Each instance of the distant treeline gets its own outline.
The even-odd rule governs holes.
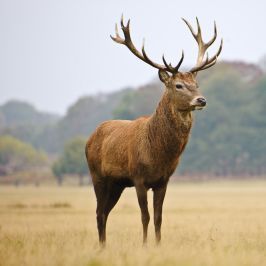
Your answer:
[[[202,93],[207,99],[207,108],[203,111],[194,112],[195,116],[195,121],[190,141],[184,154],[178,172],[184,175],[266,175],[266,169],[266,83],[266,75],[258,66],[239,62],[223,62],[208,71],[199,74],[199,83]],[[88,137],[101,121],[112,119],[133,119],[139,116],[150,114],[154,111],[163,91],[163,85],[157,81],[136,89],[128,88],[109,94],[102,94],[80,98],[77,102],[70,106],[65,116],[61,117],[57,115],[38,112],[33,106],[27,103],[16,101],[8,102],[0,107],[0,135],[10,135],[18,139],[31,144],[36,148],[44,150],[50,155],[61,154],[66,142],[78,136]]]

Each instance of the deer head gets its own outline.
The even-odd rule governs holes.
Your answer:
[[[154,62],[148,57],[143,44],[141,52],[137,50],[132,41],[130,34],[130,19],[125,26],[122,15],[120,24],[124,35],[124,39],[120,37],[117,24],[116,25],[116,37],[110,36],[114,41],[120,44],[126,45],[132,53],[140,59],[153,67],[159,69],[159,78],[165,85],[167,94],[176,108],[180,111],[191,111],[197,109],[199,110],[204,108],[206,104],[206,99],[201,94],[196,80],[196,76],[198,72],[206,69],[212,66],[216,63],[218,57],[221,52],[223,43],[222,39],[218,50],[215,55],[209,58],[207,52],[205,60],[204,58],[207,50],[214,42],[217,36],[217,29],[214,21],[214,36],[206,43],[202,40],[201,28],[197,17],[196,19],[197,25],[197,33],[195,33],[191,25],[184,19],[183,19],[192,34],[198,45],[198,53],[196,65],[187,72],[180,72],[179,70],[184,58],[184,52],[182,51],[181,58],[176,66],[174,67],[169,63],[166,62],[164,55],[162,57],[163,65]]]

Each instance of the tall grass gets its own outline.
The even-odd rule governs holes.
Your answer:
[[[0,187],[0,265],[84,265],[88,266],[107,265],[203,265],[265,265],[266,259],[266,182],[260,181],[250,182],[214,182],[194,184],[173,184],[169,186],[166,197],[163,215],[162,242],[160,246],[155,245],[152,219],[149,228],[149,237],[147,247],[142,247],[142,229],[139,210],[134,189],[126,189],[119,202],[109,217],[107,228],[107,245],[105,250],[101,250],[98,245],[95,214],[95,198],[92,188],[48,187],[33,188],[29,187],[20,188],[6,187]],[[152,192],[149,196],[150,207],[152,205]]]

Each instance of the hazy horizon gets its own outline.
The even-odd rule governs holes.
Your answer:
[[[16,99],[33,103],[37,109],[52,112],[63,114],[67,107],[83,95],[95,94],[101,92],[109,92],[127,87],[134,87],[149,82],[156,77],[157,71],[139,60],[130,53],[126,47],[116,44],[110,39],[109,35],[114,33],[114,26],[123,12],[125,19],[131,18],[131,30],[134,43],[140,50],[143,37],[146,41],[146,51],[154,61],[160,62],[163,52],[169,62],[176,64],[183,48],[185,53],[185,59],[184,66],[192,66],[196,59],[197,47],[194,40],[180,17],[186,17],[195,27],[195,17],[198,16],[202,27],[203,35],[206,40],[213,34],[213,21],[216,20],[218,29],[218,39],[211,52],[215,52],[222,36],[224,40],[224,48],[219,60],[241,60],[255,64],[266,53],[265,42],[266,38],[263,34],[266,21],[264,13],[266,5],[264,1],[256,1],[256,6],[253,2],[233,1],[191,1],[180,4],[176,1],[168,1],[163,3],[159,1],[136,1],[128,3],[121,1],[106,2],[102,1],[35,1],[31,0],[19,1],[0,0],[0,30],[1,34],[0,51],[0,86],[1,92],[0,105],[10,99]]]

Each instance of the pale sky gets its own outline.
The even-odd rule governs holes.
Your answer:
[[[237,0],[165,1],[145,0],[123,1],[115,0],[109,1],[97,0],[0,0],[0,105],[10,99],[25,100],[32,103],[39,109],[63,114],[69,105],[75,102],[80,96],[113,91],[129,86],[136,86],[144,84],[157,77],[157,71],[132,55],[126,47],[116,44],[110,39],[109,35],[114,33],[114,24],[120,20],[121,13],[125,18],[131,18],[131,34],[134,42],[140,50],[143,37],[145,37],[147,54],[155,61],[160,63],[163,52],[167,60],[176,65],[178,61],[183,48],[185,53],[184,66],[190,66],[195,63],[197,51],[196,43],[181,18],[187,18],[195,27],[195,19],[197,15],[202,26],[203,36],[208,39],[213,33],[213,21],[216,20],[218,31],[218,39],[211,52],[215,51],[218,46],[220,38],[224,38],[224,48],[220,60],[243,60],[256,63],[266,52],[266,36],[265,32],[266,18],[266,0],[243,1]]]

